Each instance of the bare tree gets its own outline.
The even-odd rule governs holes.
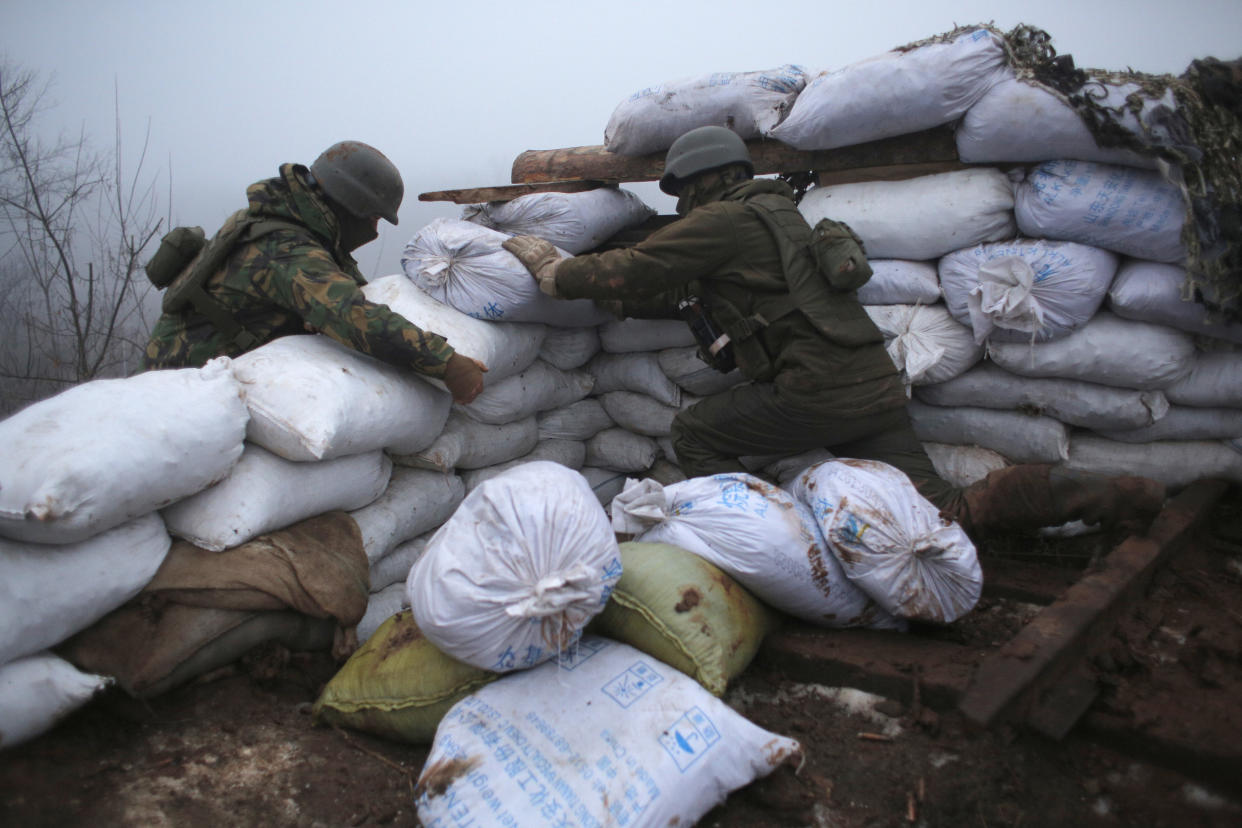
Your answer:
[[[150,288],[142,271],[143,254],[160,230],[153,179],[144,178],[145,138],[133,173],[125,172],[120,119],[117,113],[113,151],[103,154],[93,151],[85,135],[48,142],[38,136],[39,116],[45,111],[48,87],[33,74],[0,59],[0,321],[0,391],[0,416],[72,384],[100,377],[126,375],[138,366],[147,329],[143,305]]]

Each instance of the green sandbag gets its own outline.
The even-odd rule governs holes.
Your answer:
[[[746,669],[775,620],[769,610],[733,578],[708,561],[682,548],[662,543],[629,542],[620,544],[623,572],[605,609],[590,624],[589,631],[626,643],[695,678],[705,689],[717,696],[724,694],[727,683]]]
[[[422,635],[409,610],[403,610],[385,621],[360,649],[356,651],[325,687],[312,711],[316,722],[344,726],[402,742],[431,743],[441,719],[455,702],[501,675],[456,660],[441,652]]]

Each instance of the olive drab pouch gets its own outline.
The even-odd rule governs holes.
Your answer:
[[[856,291],[870,279],[872,270],[867,260],[863,242],[846,223],[823,217],[813,228],[808,248],[831,288],[840,292]]]
[[[165,288],[187,267],[206,244],[205,233],[201,227],[178,226],[162,237],[159,248],[146,265],[145,270],[150,281],[156,288]]]

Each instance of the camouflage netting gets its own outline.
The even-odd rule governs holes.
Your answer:
[[[1186,297],[1202,303],[1218,321],[1242,321],[1242,165],[1238,156],[1242,145],[1242,60],[1226,62],[1210,57],[1193,61],[1181,76],[1155,75],[1131,71],[1115,72],[1076,68],[1071,55],[1057,55],[1048,32],[1022,23],[1006,33],[984,24],[1004,39],[1009,59],[1019,79],[1047,90],[1074,108],[1102,147],[1129,149],[1159,159],[1166,178],[1181,188],[1187,209],[1182,239],[1187,252],[1187,280],[1183,289]],[[1105,106],[1103,84],[1134,84],[1139,88],[1129,95],[1123,107]],[[908,49],[931,42],[943,42],[978,26],[969,26],[901,48]],[[1137,130],[1121,121],[1129,113],[1142,125]]]

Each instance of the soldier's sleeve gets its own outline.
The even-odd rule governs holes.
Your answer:
[[[733,256],[736,237],[725,206],[710,205],[694,211],[687,216],[664,227],[633,247],[574,257],[558,264],[556,280],[558,293],[567,298],[620,299],[628,304],[648,300],[712,273]]]
[[[281,244],[273,253],[270,267],[265,268],[265,291],[280,304],[295,312],[310,326],[344,345],[399,367],[407,367],[432,377],[443,377],[448,360],[455,351],[440,334],[423,330],[385,305],[371,302],[363,294],[353,279],[343,272],[325,249],[311,244]]]

